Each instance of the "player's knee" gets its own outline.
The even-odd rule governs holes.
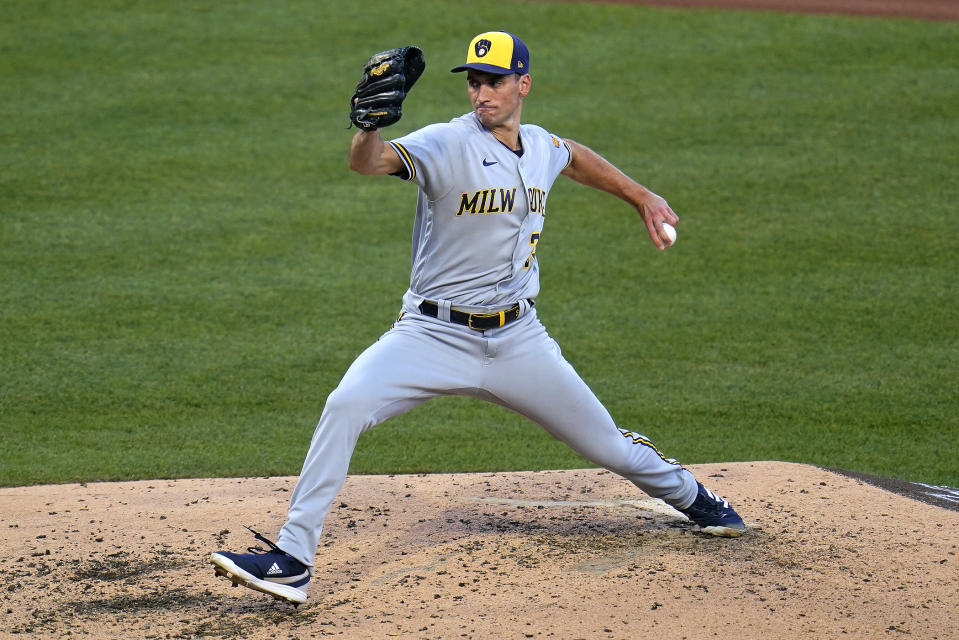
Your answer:
[[[353,425],[361,430],[366,428],[372,412],[372,408],[369,403],[369,394],[348,388],[338,387],[328,397],[323,411],[324,417],[334,424],[343,425]]]

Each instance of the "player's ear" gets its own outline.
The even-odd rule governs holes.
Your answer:
[[[520,96],[524,98],[529,94],[531,87],[531,77],[529,74],[525,74],[520,76],[518,81],[520,85]]]

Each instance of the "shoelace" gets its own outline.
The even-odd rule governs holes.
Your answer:
[[[707,495],[715,501],[722,504],[723,508],[729,508],[728,502],[726,500],[715,494],[709,489],[707,487],[703,487]]]
[[[270,547],[270,550],[283,554],[286,554],[277,545],[258,532],[247,526],[244,527],[254,534],[255,539],[264,543]],[[247,550],[251,553],[257,553],[262,554],[271,552],[260,547],[248,547]]]

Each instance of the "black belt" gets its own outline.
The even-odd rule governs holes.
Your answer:
[[[469,313],[450,308],[450,321],[457,324],[463,325],[475,330],[483,330],[501,327],[519,318],[522,308],[520,303],[516,303],[511,307],[501,311],[490,313]],[[433,317],[438,317],[439,307],[435,302],[425,300],[419,305],[419,309],[423,314]],[[530,307],[534,305],[533,300],[528,300]]]

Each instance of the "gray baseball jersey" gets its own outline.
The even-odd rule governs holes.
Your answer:
[[[547,197],[554,180],[570,161],[571,153],[563,141],[535,125],[521,125],[520,136],[523,152],[520,157],[490,134],[472,112],[446,123],[431,125],[391,142],[407,168],[402,177],[420,186],[413,236],[412,269],[408,301],[418,305],[423,298],[449,301],[455,305],[497,307],[536,297],[539,291],[539,270],[534,253],[543,228]]]

